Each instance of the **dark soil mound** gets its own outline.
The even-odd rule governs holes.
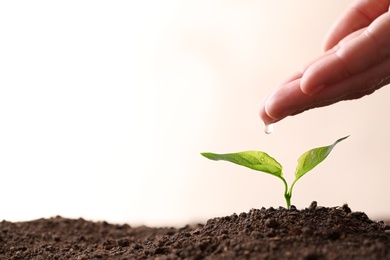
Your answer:
[[[207,223],[179,228],[163,228],[131,227],[127,225],[115,225],[104,222],[92,222],[81,219],[66,219],[59,217],[14,223],[4,221],[0,223],[0,259],[165,259],[390,259],[390,227],[383,222],[372,222],[364,213],[351,211],[348,206],[330,208],[318,207],[314,201],[309,208],[302,210],[281,208],[277,209],[253,209],[246,213],[211,219]]]

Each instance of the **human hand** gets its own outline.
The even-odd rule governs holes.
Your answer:
[[[280,84],[265,100],[260,111],[260,115],[265,124],[277,122],[290,115],[295,115],[310,109],[329,105],[344,100],[356,99],[372,93],[376,90],[390,83],[390,14],[389,10],[390,0],[355,0],[352,4],[331,29],[325,41],[325,52],[307,65],[300,71],[293,74]]]

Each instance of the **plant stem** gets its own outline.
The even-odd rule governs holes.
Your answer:
[[[292,191],[295,184],[299,178],[297,179],[295,179],[293,183],[291,185],[289,189],[285,194],[286,202],[287,200],[288,209],[289,209],[291,205],[290,206],[290,202],[292,195]]]
[[[284,196],[286,201],[287,207],[287,209],[290,209],[291,203],[291,195],[287,193],[286,192]]]
[[[291,195],[289,194],[288,185],[286,181],[283,177],[279,177],[283,182],[285,187],[284,196],[286,201],[287,207],[288,210],[290,207],[290,205]]]

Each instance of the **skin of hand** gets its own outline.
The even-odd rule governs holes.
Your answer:
[[[307,65],[300,71],[293,74],[282,82],[264,101],[260,111],[260,116],[265,124],[275,123],[290,115],[295,115],[310,109],[329,105],[344,100],[356,99],[372,93],[376,90],[390,83],[390,14],[389,10],[390,0],[355,0],[330,30],[324,44],[325,52]]]

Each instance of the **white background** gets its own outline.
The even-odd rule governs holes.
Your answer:
[[[349,139],[339,144],[324,163],[300,180],[295,187],[292,203],[299,208],[307,207],[313,199],[323,206],[337,206],[347,202],[353,210],[366,212],[372,218],[384,218],[390,216],[389,136],[390,88],[385,88],[364,99],[314,110],[278,123],[272,135],[265,135],[258,113],[262,99],[284,78],[321,53],[323,38],[333,22],[351,1],[314,1],[310,0],[278,1],[173,1],[4,1],[0,3],[0,172],[1,176],[0,203],[0,220],[21,221],[58,215],[66,217],[153,226],[180,225],[248,210],[252,208],[285,206],[282,182],[275,177],[223,162],[212,162],[200,156],[200,151],[233,152],[252,149],[266,151],[284,165],[286,179],[291,182],[297,158],[308,149],[333,143],[339,137],[351,135]]]

